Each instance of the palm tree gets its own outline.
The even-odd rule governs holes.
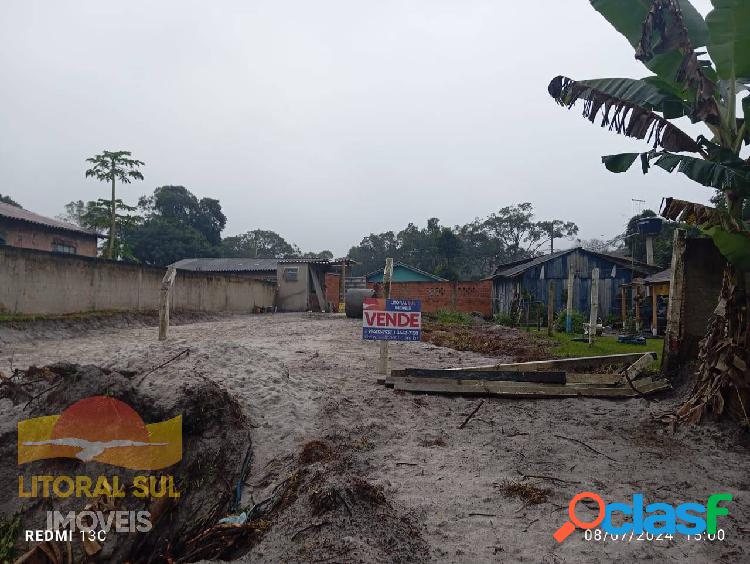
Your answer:
[[[106,257],[110,259],[114,258],[116,231],[116,199],[115,184],[117,180],[125,184],[130,183],[132,179],[143,180],[143,176],[138,167],[144,165],[142,161],[130,158],[131,151],[105,151],[85,160],[94,165],[84,173],[86,177],[94,177],[101,181],[111,182],[110,229]]]
[[[694,224],[711,237],[727,261],[719,304],[701,346],[700,367],[690,396],[674,413],[675,420],[698,422],[708,410],[717,416],[729,411],[747,425],[750,406],[750,344],[748,340],[748,305],[747,281],[750,268],[750,229],[742,217],[745,201],[750,198],[750,160],[740,153],[750,142],[750,95],[745,95],[738,105],[739,94],[750,89],[750,3],[746,0],[712,0],[714,8],[704,19],[688,0],[590,0],[593,7],[630,41],[636,56],[653,74],[642,79],[612,78],[576,81],[560,75],[549,83],[549,93],[560,104],[569,108],[582,99],[584,116],[593,122],[600,116],[601,126],[629,137],[646,140],[651,146],[649,151],[602,156],[603,165],[614,173],[625,172],[638,160],[645,174],[655,165],[669,172],[678,171],[699,184],[717,189],[726,206],[714,208],[667,197],[661,213],[666,218]],[[693,138],[670,121],[684,116],[705,126],[706,134]],[[696,50],[705,46],[709,57]]]

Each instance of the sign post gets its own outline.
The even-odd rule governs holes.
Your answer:
[[[391,293],[391,284],[393,272],[393,258],[386,258],[383,279],[383,298],[387,300],[390,299]],[[387,375],[389,371],[388,362],[388,340],[382,340],[380,344],[380,353],[377,374]]]

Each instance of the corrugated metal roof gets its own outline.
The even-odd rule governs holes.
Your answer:
[[[280,259],[272,258],[191,258],[178,261],[172,264],[178,269],[203,272],[251,272],[276,271]]]
[[[657,269],[659,267],[644,264],[637,261],[634,263],[630,259],[597,252],[582,248],[576,247],[528,259],[522,262],[518,261],[499,266],[493,277],[513,277],[521,274],[531,268],[538,266],[556,258],[575,251],[579,251],[602,258],[623,267],[632,269],[636,272],[647,274]]]
[[[669,268],[654,274],[645,278],[644,281],[645,283],[650,284],[662,283],[671,281],[672,270]]]
[[[32,223],[54,229],[70,231],[91,236],[99,236],[96,232],[77,226],[77,225],[46,217],[21,208],[0,202],[0,217]]]
[[[398,266],[407,269],[431,279],[436,281],[444,282],[449,280],[438,276],[422,270],[415,267],[395,260],[393,264],[394,268]],[[379,274],[383,274],[383,269],[379,269],[371,272],[364,276],[369,279],[372,275]]]
[[[546,255],[530,258],[523,261],[516,261],[503,265],[499,265],[494,276],[512,277],[522,273],[529,269],[542,264],[548,261],[571,252],[577,249],[569,249],[567,250],[559,251]]]

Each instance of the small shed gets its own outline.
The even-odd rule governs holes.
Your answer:
[[[401,262],[394,261],[392,282],[445,282],[448,280],[437,276]],[[366,274],[366,281],[369,283],[383,283],[383,268]]]
[[[536,257],[519,260],[499,266],[493,276],[493,312],[498,313],[511,313],[520,301],[545,304],[552,298],[554,311],[565,309],[568,292],[568,273],[571,268],[574,274],[573,291],[573,309],[587,315],[590,310],[591,274],[594,268],[599,268],[599,316],[603,319],[620,314],[620,289],[623,284],[629,284],[634,277],[647,276],[656,272],[659,268],[625,258],[596,252],[581,248],[574,248]],[[549,280],[555,280],[555,296],[548,296]]]

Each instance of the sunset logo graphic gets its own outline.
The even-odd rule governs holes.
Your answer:
[[[182,423],[181,416],[159,423],[145,424],[140,415],[126,403],[108,396],[93,396],[76,402],[59,414],[23,420],[18,423],[18,464],[52,458],[73,458],[85,462],[93,461],[135,470],[159,470],[176,464],[182,457]]]

